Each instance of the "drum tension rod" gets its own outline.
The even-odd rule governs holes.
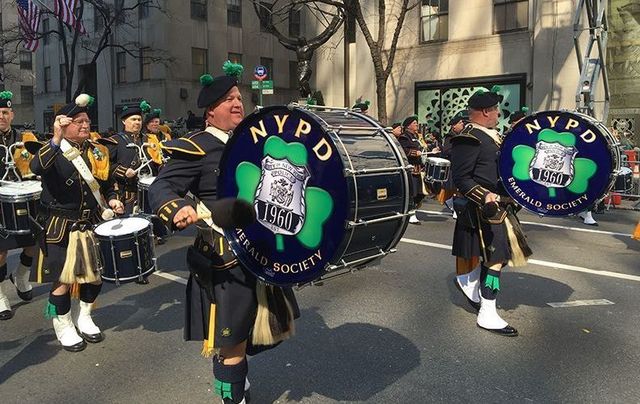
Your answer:
[[[344,170],[345,176],[358,175],[363,174],[386,173],[391,173],[401,171],[407,171],[412,170],[413,166],[411,165],[407,165],[405,166],[394,167],[384,168],[362,169],[353,170],[348,168]]]
[[[410,213],[401,213],[397,212],[391,216],[387,216],[380,218],[368,220],[360,219],[356,222],[357,221],[348,221],[347,228],[362,226],[366,226],[372,224],[388,221],[399,219],[406,216],[410,216]]]
[[[352,267],[364,262],[372,260],[372,259],[381,258],[391,253],[394,253],[398,250],[395,248],[391,248],[390,250],[386,251],[379,249],[379,253],[374,255],[362,258],[353,261],[347,262],[341,259],[341,264],[337,265],[332,265],[328,266],[326,270],[330,272],[330,271],[334,271],[340,269]]]

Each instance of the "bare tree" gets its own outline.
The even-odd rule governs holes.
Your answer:
[[[127,2],[127,6],[116,8],[102,0],[79,0],[74,11],[77,21],[82,21],[87,5],[91,5],[96,10],[94,17],[101,21],[93,26],[99,27],[91,37],[80,32],[79,25],[75,28],[68,26],[50,9],[43,7],[42,3],[38,2],[42,12],[41,21],[47,18],[55,22],[49,30],[45,31],[41,24],[39,32],[33,34],[33,38],[57,37],[61,44],[62,52],[65,82],[65,99],[68,103],[84,90],[87,84],[85,76],[81,77],[74,88],[73,83],[78,63],[77,58],[80,48],[92,54],[89,64],[95,64],[102,52],[110,48],[115,48],[125,52],[135,58],[140,58],[141,45],[137,41],[117,42],[114,38],[115,25],[126,26],[133,28],[138,20],[138,9],[143,7],[156,9],[164,13],[159,0],[138,0],[134,2]],[[5,63],[18,63],[18,55],[25,37],[16,24],[4,30],[0,36],[0,43],[5,51]],[[151,62],[167,64],[170,60],[162,50],[150,49],[149,54],[145,55]],[[59,2],[58,7],[62,9],[62,0],[53,0]]]
[[[270,33],[275,36],[284,47],[296,52],[297,60],[298,89],[302,97],[308,97],[311,93],[309,82],[312,73],[311,62],[315,50],[328,41],[337,31],[344,20],[344,8],[330,0],[290,0],[284,1],[278,0],[268,3],[258,0],[253,0],[253,5],[262,25]],[[303,13],[314,16],[322,27],[322,32],[312,38],[308,38],[301,32],[291,36],[283,33],[283,27],[288,27],[288,23],[293,13]]]
[[[386,123],[388,119],[387,115],[386,84],[392,70],[395,58],[397,45],[407,12],[419,5],[421,1],[411,0],[374,0],[377,4],[377,37],[374,38],[362,9],[362,0],[342,0],[347,13],[355,18],[368,45],[374,67],[376,87],[378,118],[381,122]],[[393,33],[389,46],[385,47],[387,25],[395,18],[395,24],[392,23]],[[398,10],[397,14],[391,15],[391,10]]]

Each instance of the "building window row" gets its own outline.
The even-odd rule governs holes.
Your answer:
[[[522,30],[526,30],[528,27],[529,7],[528,0],[494,0],[494,21],[493,29],[494,33],[502,33]]]

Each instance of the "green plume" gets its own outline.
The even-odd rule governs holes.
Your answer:
[[[205,74],[200,77],[200,82],[202,86],[208,86],[212,84],[214,80],[212,76],[209,74]]]
[[[89,96],[89,100],[87,104],[88,107],[92,106],[95,102],[95,98],[93,96]]]
[[[0,99],[4,99],[11,100],[13,96],[13,93],[9,91],[4,91],[0,92]]]
[[[527,106],[523,106],[521,109],[521,112],[526,113],[530,110],[529,109]]]
[[[495,85],[491,88],[491,92],[496,93],[500,93],[501,89],[501,86],[497,85]]]
[[[370,105],[370,101],[368,100],[367,100],[363,102],[365,103],[364,104],[368,106]]]
[[[485,93],[486,92],[484,88],[481,88],[477,90],[474,94],[481,95]]]
[[[144,100],[142,100],[139,106],[140,108],[143,113],[148,113],[151,109],[151,107],[149,103]]]
[[[128,106],[124,106],[122,109],[122,112],[126,111],[127,109],[128,111]]]
[[[316,99],[310,96],[307,99],[307,105],[317,105],[317,103]]]
[[[244,68],[241,64],[230,62],[232,61],[228,60],[223,64],[223,70],[226,75],[238,78],[242,75]]]
[[[160,110],[162,109],[157,108],[153,110],[153,113],[158,115],[159,116],[160,116],[162,111]]]

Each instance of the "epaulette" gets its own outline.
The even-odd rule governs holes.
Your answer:
[[[41,148],[49,142],[47,141],[29,140],[24,142],[24,146],[27,151],[31,154],[33,155],[37,154],[40,149]]]
[[[475,129],[472,124],[467,124],[462,130],[461,132],[451,137],[451,142],[464,141],[471,141],[478,144],[482,143],[474,133]]]
[[[94,140],[94,141],[107,146],[112,145],[117,145],[118,143],[118,141],[113,136],[105,138],[103,137]]]
[[[197,156],[203,156],[216,148],[224,147],[223,143],[210,133],[205,131],[200,131],[188,134],[184,137],[168,141],[161,143],[162,150],[167,152],[174,156],[181,154],[185,154],[192,157]]]

